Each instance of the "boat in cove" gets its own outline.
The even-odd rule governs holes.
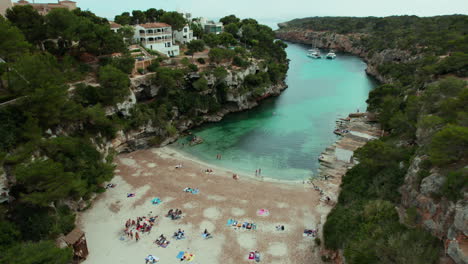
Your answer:
[[[312,49],[309,49],[307,55],[307,56],[315,59],[321,59],[321,56],[320,51],[317,47],[316,49],[315,41],[313,45],[312,44]]]
[[[315,59],[321,59],[321,56],[320,51],[316,50],[309,50],[309,53],[308,51],[307,56]]]
[[[330,50],[328,54],[326,55],[326,59],[335,59],[336,57],[336,55],[333,50]]]

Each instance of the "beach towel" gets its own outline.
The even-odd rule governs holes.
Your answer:
[[[234,221],[233,219],[229,219],[227,222],[227,226],[229,226],[233,225]]]
[[[267,209],[261,209],[257,211],[257,215],[262,216],[268,216],[269,214],[269,210]]]
[[[176,257],[176,258],[180,260],[184,255],[184,251],[180,251]]]
[[[170,241],[167,241],[167,243],[162,243],[164,244],[159,245],[160,247],[167,248],[167,247],[170,243]]]
[[[199,189],[193,189],[192,192],[192,194],[198,194],[199,193]]]
[[[127,193],[127,198],[131,197],[135,197],[135,193],[129,193],[128,195]]]
[[[159,197],[155,197],[157,198],[154,198],[151,200],[152,204],[158,204],[162,203],[162,201]]]
[[[251,260],[255,259],[255,253],[254,252],[250,252],[248,256],[248,259]]]

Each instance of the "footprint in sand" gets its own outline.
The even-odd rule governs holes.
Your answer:
[[[237,216],[241,216],[245,214],[245,210],[238,208],[232,208],[231,211],[232,215]]]
[[[289,206],[289,204],[281,202],[278,202],[276,203],[278,208],[288,208]]]
[[[207,198],[211,200],[220,201],[225,201],[226,199],[225,197],[217,195],[208,195]]]
[[[120,158],[120,160],[124,165],[133,167],[138,166],[135,160],[130,158]]]
[[[267,252],[272,255],[275,256],[279,257],[280,256],[285,256],[287,253],[287,245],[283,243],[275,242],[273,243],[271,243],[269,247]]]
[[[157,166],[157,164],[155,163],[149,163],[145,165],[149,168],[153,168]]]
[[[254,234],[248,233],[241,233],[237,238],[238,242],[240,246],[246,249],[249,249],[256,248],[257,242],[255,237]]]
[[[141,175],[142,171],[141,170],[137,170],[136,172],[132,174],[133,177],[137,177]]]
[[[212,207],[205,209],[203,212],[204,217],[214,220],[220,219],[221,213],[218,208],[214,207]]]
[[[187,209],[192,209],[198,207],[198,203],[194,202],[189,202],[187,203],[186,203],[182,206]]]

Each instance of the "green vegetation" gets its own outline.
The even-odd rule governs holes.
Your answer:
[[[417,177],[418,184],[434,169],[444,177],[443,187],[432,195],[438,200],[443,199],[453,202],[459,201],[467,190],[468,130],[468,91],[466,83],[461,77],[467,77],[467,59],[468,43],[466,35],[467,15],[454,15],[432,17],[398,16],[381,18],[371,17],[362,18],[332,17],[296,19],[281,25],[280,32],[292,29],[307,29],[317,31],[329,31],[321,34],[329,35],[334,33],[348,34],[354,46],[366,51],[370,60],[383,50],[399,50],[404,56],[377,65],[378,74],[388,81],[371,91],[368,101],[368,110],[377,113],[379,122],[390,135],[369,143],[354,154],[359,163],[343,177],[338,203],[329,215],[324,228],[324,243],[327,248],[344,250],[347,263],[436,263],[443,244],[421,228],[418,208],[410,207],[404,220],[408,226],[400,224],[395,208],[400,202],[399,188],[403,183],[409,165],[415,156],[423,157]]]
[[[116,109],[118,104],[129,100],[130,84],[129,74],[134,70],[134,59],[126,48],[132,32],[128,26],[117,33],[111,31],[107,20],[99,17],[88,11],[57,9],[42,16],[29,6],[16,6],[7,12],[7,20],[0,16],[0,95],[0,170],[7,173],[17,181],[10,187],[11,203],[0,205],[0,263],[71,263],[71,249],[57,249],[53,242],[60,235],[69,233],[75,226],[75,212],[69,209],[70,202],[79,203],[81,207],[86,206],[94,193],[105,191],[102,185],[113,177],[112,150],[105,149],[105,145],[116,136],[117,131],[128,131],[149,125],[159,129],[150,142],[156,145],[178,134],[179,122],[190,120],[196,123],[203,122],[202,115],[218,113],[227,100],[228,91],[232,93],[225,80],[229,73],[224,66],[207,65],[204,59],[200,58],[196,61],[206,65],[200,70],[193,59],[185,58],[175,67],[164,67],[162,58],[155,59],[147,70],[153,72],[151,82],[157,89],[157,100],[146,91],[140,92],[138,102],[126,112]],[[216,36],[209,35],[215,43],[210,54],[210,61],[220,64],[227,63],[229,68],[235,61],[236,69],[248,67],[253,60],[262,65],[259,72],[248,77],[241,90],[252,97],[261,96],[267,84],[282,82],[288,67],[283,44],[273,43],[273,38],[263,38],[263,43],[252,41],[245,42],[271,47],[260,54],[253,52],[260,48],[251,44],[241,44],[238,34],[224,33]],[[117,16],[116,22],[125,25],[158,21],[166,22],[179,29],[187,23],[179,13],[152,9],[145,11],[135,11]],[[205,41],[199,40],[188,44],[189,52],[193,53],[205,50]],[[262,30],[264,35],[272,35],[272,30],[248,20]],[[239,27],[244,25],[239,19],[234,19]],[[123,56],[116,57],[110,55],[117,52]]]
[[[184,17],[180,13],[176,12],[168,12],[161,9],[158,10],[154,8],[151,8],[145,11],[133,10],[131,16],[129,12],[125,12],[120,15],[115,16],[114,21],[119,24],[124,25],[132,25],[148,23],[153,22],[163,22],[171,25],[174,30],[181,30],[187,23]]]
[[[0,57],[7,62],[0,65],[0,102],[14,102],[0,107],[0,165],[7,166],[17,180],[9,192],[16,199],[7,206],[0,206],[0,239],[0,263],[69,263],[71,259],[71,249],[58,249],[52,241],[59,235],[68,233],[74,228],[75,214],[63,203],[68,200],[87,199],[100,188],[101,184],[113,176],[112,156],[106,157],[97,150],[95,143],[101,137],[113,138],[117,127],[105,114],[101,104],[111,105],[122,100],[128,93],[129,81],[127,75],[133,65],[133,60],[127,56],[117,59],[107,59],[99,70],[100,87],[78,84],[71,94],[69,84],[82,80],[90,73],[92,66],[79,61],[82,54],[103,55],[125,51],[126,46],[121,37],[110,30],[107,21],[87,11],[75,10],[71,12],[64,9],[53,10],[47,16],[41,16],[29,6],[15,6],[7,12],[8,21],[0,17]],[[65,136],[60,130],[68,131]]]

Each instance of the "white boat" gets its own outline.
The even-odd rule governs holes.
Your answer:
[[[319,51],[309,51],[307,54],[307,56],[315,59],[321,59],[321,56]]]
[[[326,56],[327,59],[335,59],[336,57],[336,55],[333,50],[330,50],[330,51]]]
[[[308,50],[307,56],[312,58],[319,59],[321,58],[321,55],[319,49],[313,44],[311,49]]]

